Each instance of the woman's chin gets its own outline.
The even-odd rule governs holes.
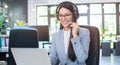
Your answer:
[[[69,27],[69,25],[63,25],[63,27]]]

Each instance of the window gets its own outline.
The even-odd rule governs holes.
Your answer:
[[[119,5],[119,14],[120,12],[120,3]]]
[[[36,16],[37,20],[37,25],[48,25],[48,7],[46,6],[37,6],[37,13],[36,14],[37,18]]]
[[[103,9],[104,7],[104,13],[116,13],[116,9],[115,4],[104,4]]]
[[[90,4],[90,14],[102,14],[102,11],[101,4]]]
[[[97,27],[98,27],[99,31],[100,31],[100,35],[102,35],[102,4],[90,4],[90,25]],[[100,36],[101,41],[102,40],[102,36]]]
[[[77,5],[79,12],[80,15],[78,20],[78,24],[81,25],[90,25],[98,27],[99,31],[100,31],[101,39],[103,40],[102,38],[103,30],[105,30],[105,34],[106,38],[105,36],[104,40],[114,40],[116,35],[116,4],[102,4],[98,3],[100,4],[81,4],[83,5],[77,4]],[[37,20],[37,25],[48,25],[50,26],[49,30],[50,28],[50,34],[51,34],[57,31],[58,29],[59,31],[60,23],[57,19],[56,16],[56,7],[58,6],[54,5],[47,5],[45,6],[37,6],[37,14],[36,12]],[[119,6],[119,18],[118,16],[119,20],[119,26],[120,24],[120,3]],[[118,28],[120,29],[120,25]],[[119,31],[120,33],[120,30]]]
[[[87,20],[88,22],[87,16],[80,16],[78,20],[78,25],[88,25]]]
[[[98,28],[100,32],[100,34],[102,34],[102,30],[101,32],[102,26],[102,15],[90,15],[90,25],[98,27]]]
[[[120,33],[120,14],[119,17],[119,22],[118,20],[119,24],[118,29],[119,31],[119,35]]]
[[[115,40],[116,30],[116,8],[115,4],[104,4],[103,8],[104,10],[104,26],[105,32],[105,36],[104,40],[112,40],[110,41]]]
[[[79,13],[87,13],[88,8],[87,5],[78,5],[77,8],[78,6]]]
[[[50,14],[52,15],[56,15],[56,6],[51,6],[50,9]]]
[[[117,22],[119,23],[118,29],[117,29],[119,32],[116,34],[120,34],[120,4],[119,5],[119,10],[118,14],[119,12],[118,17],[119,15],[118,19],[119,18]]]
[[[89,22],[88,17],[88,10],[89,8],[87,4],[83,4],[85,5],[77,5],[80,16],[78,19],[78,25],[88,25],[88,20]]]

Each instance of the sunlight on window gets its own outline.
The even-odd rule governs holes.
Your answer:
[[[41,15],[39,16],[43,15],[47,15],[48,13],[48,9],[47,11],[48,7],[46,6],[41,6],[37,7],[37,15]]]
[[[120,32],[120,14],[119,16],[119,34]]]
[[[98,27],[99,31],[100,29],[100,34],[102,34],[101,27],[102,29],[102,15],[90,15],[90,25]]]
[[[87,5],[78,5],[77,8],[78,6],[79,13],[87,13],[88,8]]]
[[[48,25],[48,21],[47,17],[39,17],[37,20],[37,25]]]
[[[55,15],[56,13],[56,6],[52,6],[51,8],[50,6],[50,14]]]
[[[87,17],[88,16],[80,16],[78,20],[78,24],[81,25],[88,25],[87,20],[88,22]]]
[[[37,6],[37,13],[36,11],[37,15],[36,13],[37,19],[36,22],[37,20],[37,25],[48,25],[48,7],[46,6]]]
[[[107,29],[106,34],[111,34],[109,33],[116,34],[116,21],[115,23],[116,19],[116,16],[114,15],[105,15],[105,29]]]
[[[91,4],[90,7],[90,14],[102,14],[101,4]]]
[[[116,9],[115,4],[104,4],[103,9],[104,7],[104,12],[107,13],[116,13]]]
[[[120,3],[119,5],[119,13],[120,11]]]

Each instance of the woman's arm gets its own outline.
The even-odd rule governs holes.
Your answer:
[[[89,34],[89,30],[88,29],[83,29],[79,31],[80,33],[79,33],[80,35],[71,39],[71,42],[72,42],[73,48],[74,49],[75,53],[76,54],[77,60],[79,63],[84,63],[85,62],[88,56],[88,51],[89,51],[90,36],[89,36],[90,34]],[[81,31],[81,32],[80,31]]]

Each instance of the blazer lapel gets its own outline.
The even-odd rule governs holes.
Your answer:
[[[58,54],[61,54],[60,58],[61,56],[63,58],[62,62],[63,60],[65,64],[67,62],[67,58],[65,53],[64,40],[64,34],[63,30],[61,30],[60,41],[58,42],[60,42],[59,46],[59,50],[62,52]]]

